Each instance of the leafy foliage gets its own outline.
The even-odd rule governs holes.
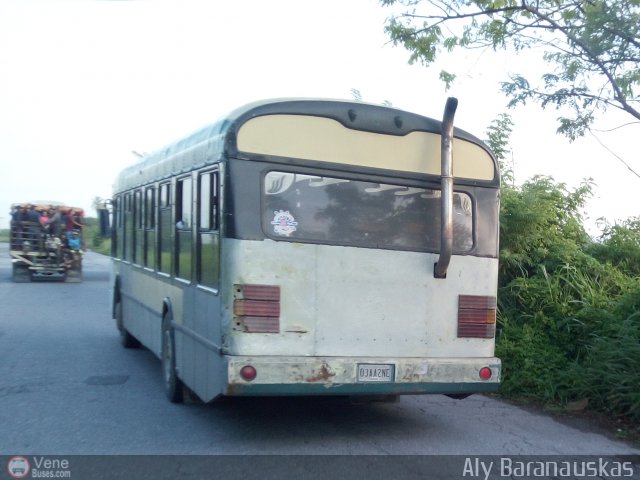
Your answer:
[[[633,275],[640,276],[640,217],[631,218],[620,224],[606,225],[600,238],[600,242],[593,245],[590,251],[592,255],[601,261],[614,265],[629,275]]]
[[[561,265],[583,260],[582,250],[590,240],[583,227],[580,211],[592,192],[592,183],[586,182],[572,192],[563,184],[557,184],[549,177],[538,176],[526,182],[519,188],[505,186],[502,191],[501,236],[501,277],[503,282],[522,276],[528,276],[536,273],[540,267],[552,272]]]
[[[111,242],[109,238],[102,237],[99,230],[99,223],[97,218],[91,217],[85,217],[84,221],[85,225],[83,233],[87,247],[96,252],[101,254],[108,255],[110,254],[111,246]]]
[[[497,355],[503,360],[502,393],[509,396],[529,398],[544,402],[559,403],[587,399],[591,408],[640,423],[640,217],[632,218],[620,224],[606,225],[600,238],[594,241],[585,233],[580,213],[592,192],[593,185],[589,180],[572,190],[548,177],[538,176],[517,187],[507,182],[502,183],[501,222],[501,246],[499,271]],[[503,165],[512,125],[508,116],[502,115],[488,127],[487,142]]]
[[[507,158],[510,154],[509,141],[513,128],[513,121],[510,115],[503,113],[492,121],[487,130],[487,139],[486,143],[490,145],[493,152],[498,160],[501,174],[501,180],[510,184],[514,182],[513,169],[507,163]]]
[[[383,6],[401,6],[404,11],[391,16],[385,28],[394,44],[403,45],[410,53],[410,62],[420,62],[426,65],[432,64],[441,52],[450,52],[458,48],[481,48],[541,51],[544,59],[553,69],[542,75],[537,86],[521,75],[515,75],[503,83],[503,90],[510,99],[510,106],[532,101],[539,102],[543,107],[568,108],[572,115],[559,118],[558,132],[573,140],[586,132],[593,121],[595,112],[610,107],[619,108],[640,121],[639,97],[637,90],[640,83],[640,0],[591,0],[587,1],[527,0],[379,0]],[[443,71],[440,76],[448,87],[455,79],[455,74]]]
[[[640,233],[637,220],[631,220],[623,225],[609,228],[597,243],[590,239],[584,230],[579,212],[592,190],[588,182],[573,191],[547,177],[535,177],[518,188],[503,185],[499,298],[499,329],[497,353],[504,363],[503,394],[531,398],[545,402],[564,402],[588,398],[590,407],[634,420],[640,420],[640,281],[638,273],[640,254]]]
[[[589,341],[585,346],[585,355],[581,361],[572,362],[566,373],[565,390],[575,398],[588,398],[592,408],[631,418],[640,421],[640,341],[640,281],[633,286],[612,305],[608,315],[603,315],[603,321],[591,328]]]

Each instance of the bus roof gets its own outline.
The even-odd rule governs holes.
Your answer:
[[[440,163],[440,138],[441,122],[431,118],[385,106],[350,101],[303,98],[288,98],[257,101],[238,108],[219,120],[145,157],[122,172],[116,181],[115,190],[120,191],[190,171],[219,161],[225,157],[286,157],[395,171],[439,175]],[[487,146],[476,137],[463,130],[454,128],[454,176],[492,184],[498,184],[497,163]],[[396,161],[398,151],[411,153],[407,161]],[[456,157],[473,158],[472,162],[458,162]]]

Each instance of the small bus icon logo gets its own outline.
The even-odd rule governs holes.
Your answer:
[[[30,465],[27,459],[23,457],[19,456],[15,456],[10,459],[7,465],[7,469],[10,476],[13,478],[21,479],[27,477],[30,471]]]

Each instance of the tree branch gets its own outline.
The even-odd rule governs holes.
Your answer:
[[[615,98],[622,106],[624,110],[640,120],[640,113],[627,102],[626,98],[616,80],[608,69],[602,63],[598,57],[587,44],[577,37],[567,28],[561,25],[540,11],[528,6],[525,0],[522,1],[523,8],[539,18],[543,19],[556,29],[561,32],[577,46],[585,52],[592,62],[598,66],[601,73],[607,78],[615,93]]]
[[[593,132],[591,128],[588,128],[589,133],[593,136],[600,145],[623,164],[632,174],[639,178],[640,178],[640,174],[633,169],[625,160],[614,152],[601,141]]]

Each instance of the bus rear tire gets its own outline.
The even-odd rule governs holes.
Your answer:
[[[174,333],[169,320],[166,316],[163,320],[162,335],[162,369],[165,392],[170,402],[175,403],[182,403],[184,400],[184,386],[182,382],[178,377],[176,369],[175,354],[175,340]]]
[[[120,340],[123,347],[128,349],[132,349],[139,348],[141,344],[136,338],[127,331],[124,325],[122,304],[120,301],[116,303],[115,310],[116,323],[118,330],[120,334]]]

